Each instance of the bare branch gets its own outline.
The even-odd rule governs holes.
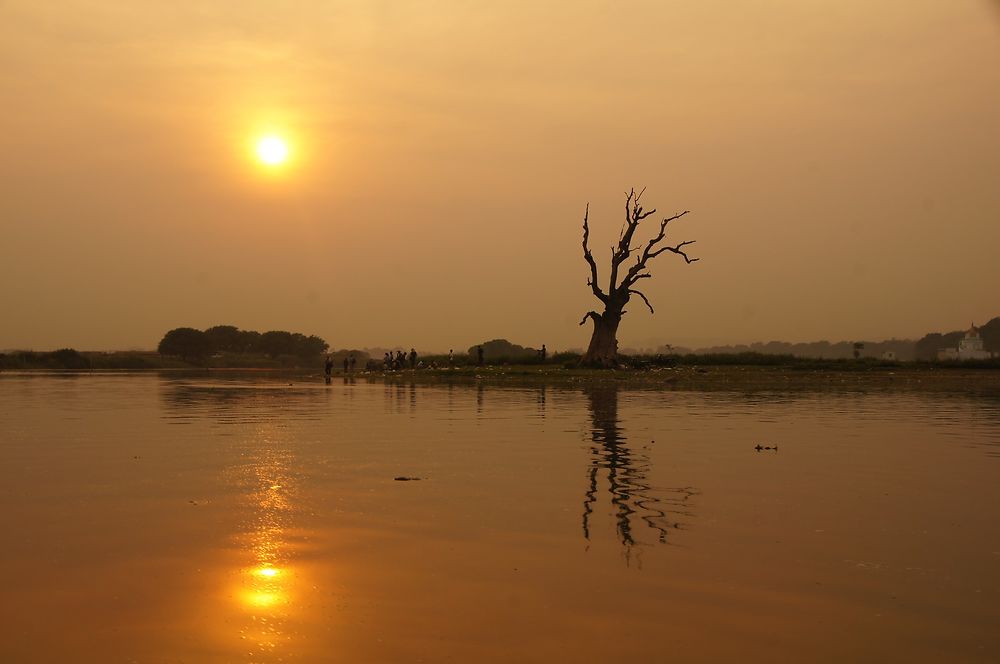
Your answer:
[[[585,214],[583,222],[583,239],[582,243],[585,261],[589,264],[591,275],[588,284],[597,298],[604,303],[608,303],[608,297],[600,288],[598,284],[598,273],[596,263],[589,248],[589,225],[588,221],[589,215],[589,202],[585,210]]]
[[[647,297],[641,292],[633,289],[628,289],[628,293],[637,295],[644,301],[646,305],[649,309],[651,314],[655,313]]]
[[[689,213],[689,211],[685,211],[662,220],[658,234],[648,242],[642,258],[643,263],[650,258],[649,254],[651,250],[653,250],[658,243],[664,239],[667,227],[669,223],[684,216]]]
[[[617,248],[613,249],[611,276],[609,286],[609,293],[619,288],[618,280],[619,266],[629,258],[633,251],[637,251],[639,247],[630,247],[632,239],[638,226],[641,221],[656,213],[656,208],[646,211],[640,204],[640,198],[645,191],[644,187],[637,195],[633,187],[626,195],[625,214],[625,220],[621,231]]]
[[[632,222],[632,208],[634,204],[635,196],[634,187],[626,193],[626,198],[624,208],[624,219],[622,228],[620,232],[618,247],[627,247],[631,241],[631,237],[634,232],[634,226]],[[618,258],[621,250],[617,251],[612,247],[611,268],[611,272],[609,282],[609,292],[615,292],[617,285],[618,267],[622,260]]]
[[[631,218],[631,211],[632,201],[634,197],[634,187],[626,194],[625,209],[624,208],[625,216],[625,224],[628,226]]]
[[[699,261],[699,258],[691,258],[681,249],[685,246],[695,243],[695,240],[681,242],[675,246],[665,246],[650,254],[648,258],[653,258],[663,252],[668,251],[674,253],[683,257],[688,264]]]
[[[633,219],[636,223],[656,213],[655,207],[653,210],[646,211],[639,205],[634,211]]]
[[[594,311],[590,311],[585,314],[583,318],[579,324],[581,326],[585,324],[587,320],[591,318],[594,319],[595,323],[600,320],[600,315]]]
[[[682,256],[688,264],[696,262],[697,258],[692,259],[682,249],[695,241],[686,241],[674,246],[666,246],[658,247],[659,243],[664,240],[669,223],[686,215],[690,211],[684,211],[662,220],[657,235],[648,241],[642,254],[638,256],[635,264],[631,267],[618,288],[627,290],[640,277],[640,273],[646,269],[647,262],[665,251],[671,252]]]

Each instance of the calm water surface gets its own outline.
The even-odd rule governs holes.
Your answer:
[[[348,662],[999,661],[1000,652],[1000,397],[906,393],[698,393],[586,387],[403,386],[341,381],[329,386],[294,379],[7,375],[0,377],[0,593],[0,662]]]

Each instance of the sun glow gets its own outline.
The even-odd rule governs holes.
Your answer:
[[[278,592],[256,591],[248,591],[243,594],[243,603],[252,608],[268,608],[286,602],[286,598],[283,594]]]
[[[290,151],[288,143],[284,138],[276,135],[267,135],[258,139],[255,146],[256,155],[259,161],[263,164],[270,167],[277,167],[287,162],[290,155]]]

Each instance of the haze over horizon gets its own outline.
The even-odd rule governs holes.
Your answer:
[[[643,202],[664,214],[692,210],[671,229],[673,242],[694,238],[692,266],[668,254],[656,259],[644,288],[657,314],[633,301],[619,333],[621,347],[905,338],[981,324],[1000,313],[1000,222],[1000,14],[991,0],[769,1],[510,3],[487,6],[445,0],[417,3],[303,1],[291,7],[230,0],[159,5],[70,0],[53,5],[10,0],[0,5],[0,123],[0,238],[2,242],[0,348],[152,349],[171,327],[228,324],[255,330],[282,329],[320,335],[335,348],[401,345],[440,351],[494,338],[557,349],[586,346],[591,328],[577,323],[595,305],[581,252],[581,220],[589,201],[593,250],[603,278],[622,217],[625,189],[647,187]],[[279,168],[264,168],[252,158],[252,141],[269,132],[287,138],[291,159]]]

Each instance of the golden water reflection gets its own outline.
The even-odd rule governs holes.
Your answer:
[[[224,457],[229,460],[216,479],[231,502],[226,512],[239,515],[212,576],[215,585],[208,601],[201,608],[206,638],[231,659],[239,653],[244,661],[277,661],[298,657],[312,646],[302,639],[303,624],[310,621],[304,610],[311,598],[303,596],[318,591],[315,569],[303,564],[304,544],[310,535],[299,519],[303,515],[301,476],[304,466],[294,428],[288,426],[289,419],[308,419],[325,410],[331,399],[328,389],[290,388],[283,383],[217,380],[209,382],[166,381],[161,392],[171,423],[207,427],[228,444]]]
[[[291,561],[291,546],[287,536],[293,507],[291,496],[295,486],[289,470],[293,461],[291,449],[275,425],[259,425],[246,444],[249,450],[235,480],[248,488],[247,502],[252,514],[244,533],[239,536],[241,550],[246,551],[237,575],[240,587],[232,594],[243,613],[239,631],[240,638],[250,642],[251,654],[272,656],[290,645],[291,635],[287,627],[294,602],[296,573]]]

